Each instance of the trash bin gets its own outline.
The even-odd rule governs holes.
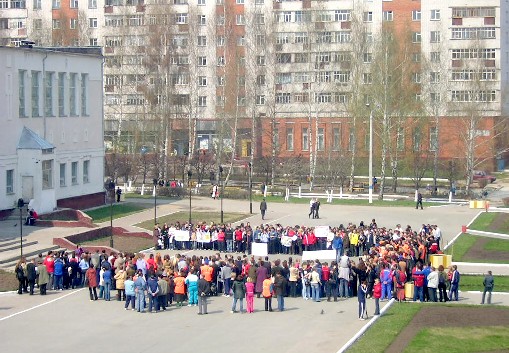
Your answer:
[[[405,293],[405,298],[409,299],[413,299],[414,295],[414,284],[411,282],[407,282],[404,287]]]

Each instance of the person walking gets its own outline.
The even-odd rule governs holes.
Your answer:
[[[198,281],[198,311],[199,309],[198,315],[207,314],[208,314],[207,305],[207,296],[209,295],[210,291],[210,283],[205,280],[203,274],[200,274],[200,278]]]
[[[494,278],[492,274],[492,271],[488,271],[486,276],[485,276],[483,281],[484,289],[482,297],[482,301],[481,304],[484,304],[485,302],[486,293],[488,293],[487,302],[487,304],[491,304],[492,290],[493,292],[494,284]]]
[[[262,201],[260,204],[260,209],[262,217],[262,219],[263,221],[267,210],[267,205],[266,200],[264,197]]]
[[[420,205],[421,210],[423,210],[422,199],[422,195],[419,191],[417,195],[416,209],[420,208],[419,207]]]

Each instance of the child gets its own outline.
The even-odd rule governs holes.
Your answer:
[[[368,318],[366,305],[366,301],[367,285],[366,281],[364,281],[359,285],[357,293],[359,305],[359,320],[364,320]]]
[[[248,277],[245,285],[246,289],[246,297],[247,309],[247,313],[253,313],[254,311],[254,290],[255,288],[252,277]]]
[[[265,311],[273,312],[271,304],[272,300],[272,281],[269,274],[267,277],[263,282],[263,287],[262,294],[265,300]]]
[[[373,288],[373,296],[375,300],[375,310],[374,315],[380,315],[379,304],[382,292],[382,288],[381,283],[379,278],[375,278],[375,282]]]

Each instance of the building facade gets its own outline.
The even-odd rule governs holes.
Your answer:
[[[3,108],[0,117],[2,128],[0,132],[0,190],[3,195],[0,199],[0,210],[9,210],[17,207],[17,201],[21,198],[39,213],[47,213],[58,207],[84,208],[104,203],[104,155],[103,132],[103,87],[102,57],[100,48],[36,48],[28,47],[0,47],[0,65],[2,73],[0,77],[0,104]]]
[[[496,155],[505,152],[503,120],[507,112],[506,86],[509,75],[507,39],[508,35],[507,1],[497,0],[450,1],[380,0],[335,0],[323,1],[301,0],[92,0],[14,1],[0,0],[0,39],[5,44],[17,44],[26,37],[41,44],[70,45],[96,45],[104,48],[104,106],[105,138],[107,150],[137,153],[148,150],[162,154],[167,157],[206,151],[234,154],[237,158],[264,157],[289,158],[299,156],[312,161],[325,155],[367,157],[367,121],[370,114],[375,116],[375,147],[396,164],[408,150],[418,157],[437,154],[444,160],[461,160],[464,165],[493,167]],[[49,37],[44,29],[53,28]],[[387,139],[394,143],[385,146]]]

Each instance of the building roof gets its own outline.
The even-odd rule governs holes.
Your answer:
[[[27,149],[44,150],[53,149],[56,147],[33,131],[26,127],[23,127],[19,141],[16,149]]]

